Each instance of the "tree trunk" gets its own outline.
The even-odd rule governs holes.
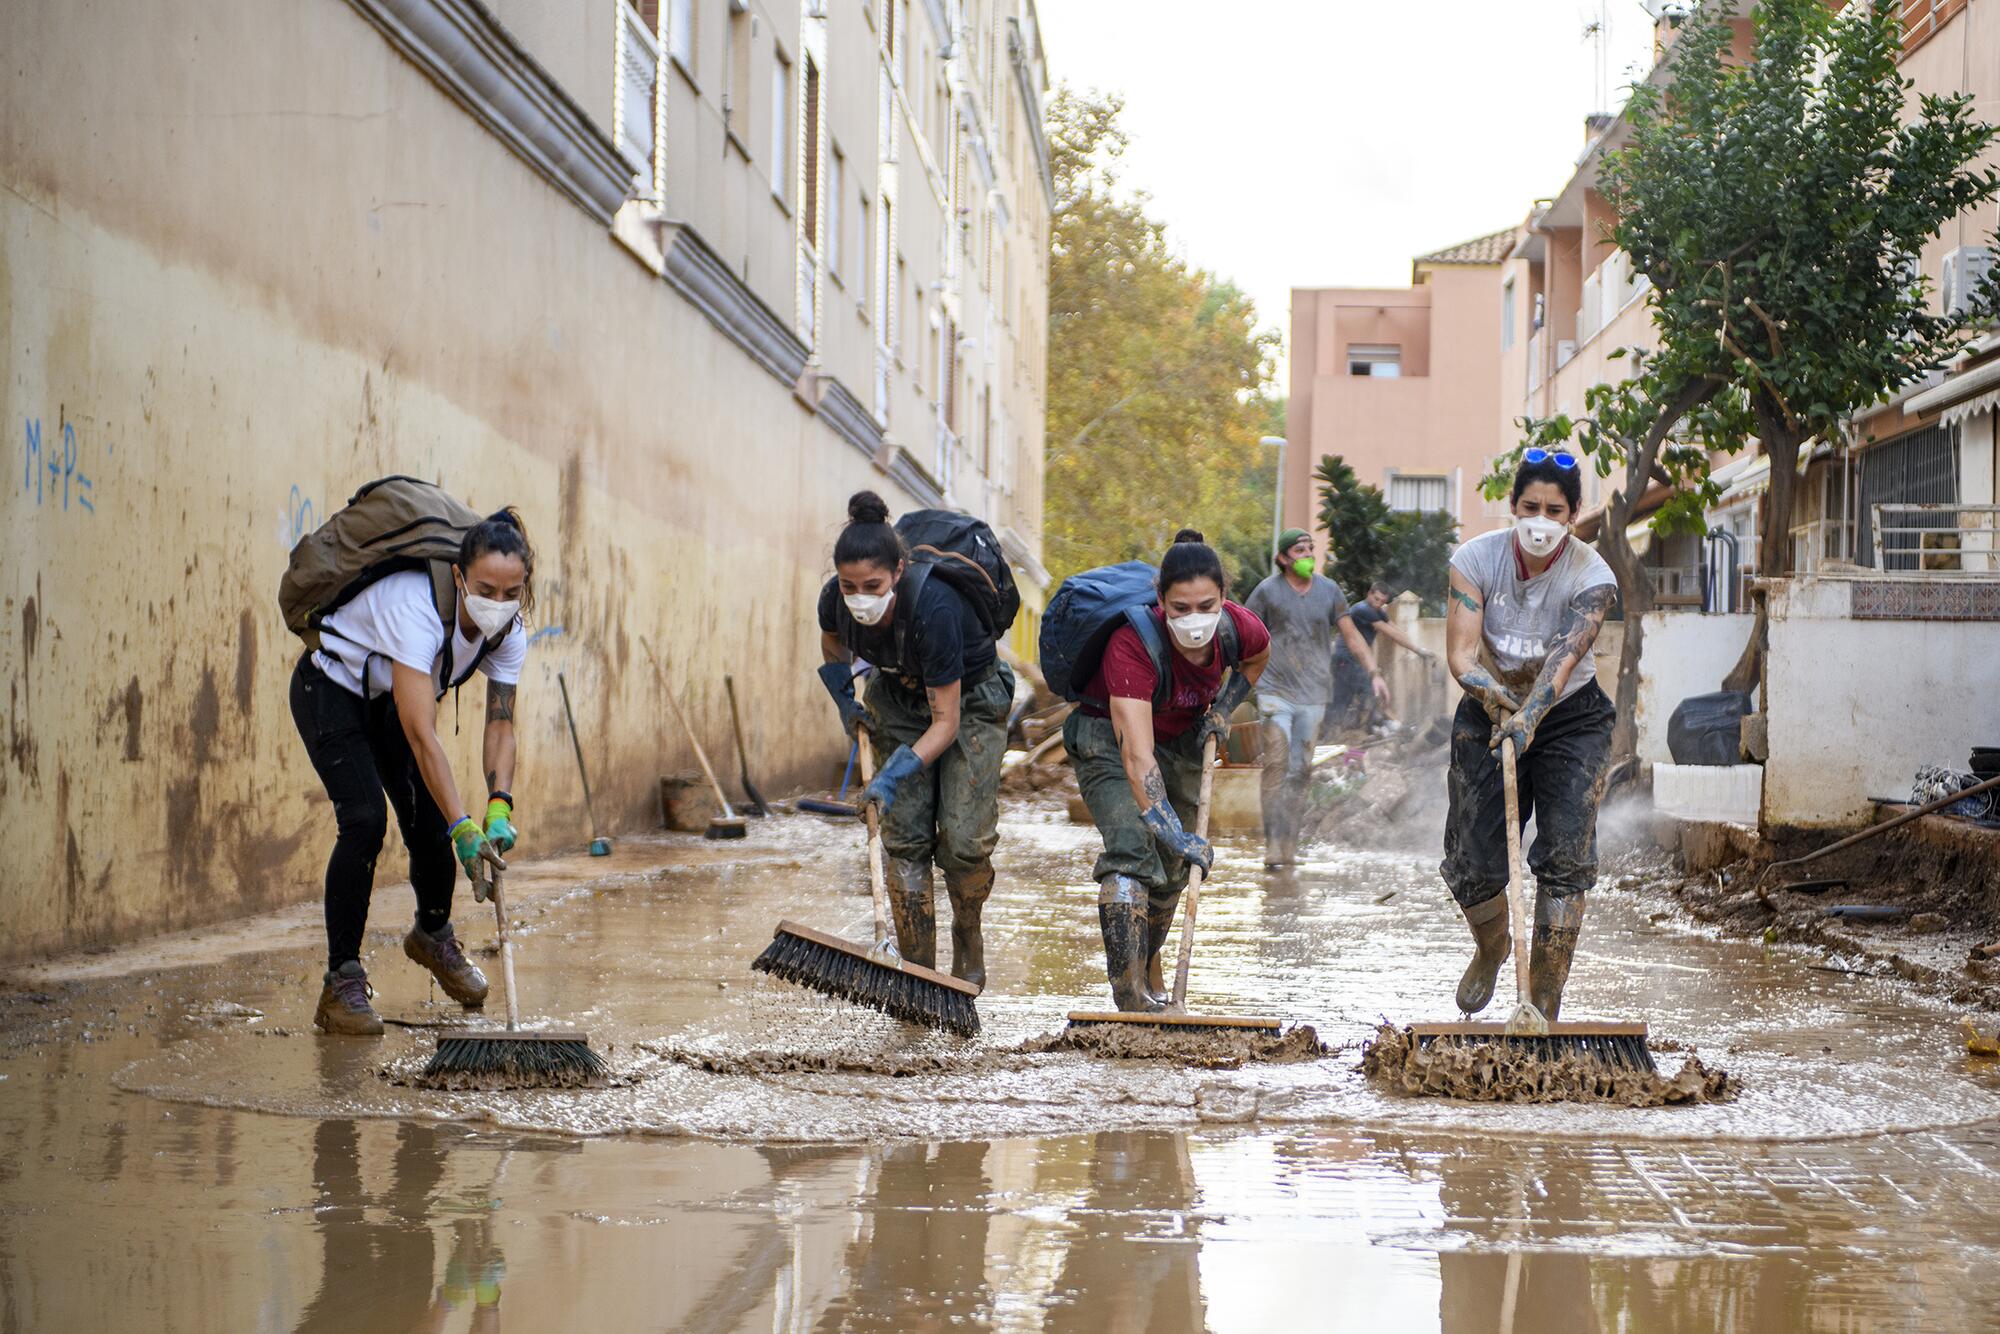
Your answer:
[[[1633,507],[1632,495],[1643,494],[1652,461],[1650,455],[1628,464],[1625,486],[1612,492],[1606,503],[1599,545],[1602,554],[1617,579],[1623,613],[1623,634],[1614,700],[1616,713],[1612,738],[1611,764],[1615,766],[1637,756],[1636,715],[1644,616],[1653,606],[1653,590],[1649,579],[1626,535]]]
[[[1797,491],[1797,459],[1806,436],[1760,395],[1754,404],[1759,428],[1770,463],[1769,482],[1760,531],[1758,573],[1759,579],[1783,577],[1791,572],[1790,520]],[[1739,660],[1722,682],[1723,689],[1749,693],[1761,682],[1763,661],[1768,645],[1768,610],[1766,597],[1758,595],[1752,632]]]

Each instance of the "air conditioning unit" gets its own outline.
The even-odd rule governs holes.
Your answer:
[[[1940,285],[1940,294],[1944,312],[1949,316],[1965,316],[1971,312],[1974,295],[1991,274],[1995,260],[1993,248],[1975,245],[1958,247],[1944,256]]]

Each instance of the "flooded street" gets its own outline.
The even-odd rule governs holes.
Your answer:
[[[429,1049],[433,1029],[395,1025],[382,1041],[320,1039],[308,1023],[322,963],[316,906],[214,932],[13,972],[0,992],[0,1329],[916,1329],[1795,1330],[2000,1328],[2000,1063],[1967,1058],[1947,1010],[1809,955],[1712,938],[1668,917],[1660,897],[1628,889],[1597,894],[1564,1017],[1649,1020],[1668,1073],[1690,1052],[1741,1080],[1735,1101],[1696,1107],[1479,1106],[1384,1096],[1358,1074],[1358,1045],[1380,1020],[1445,1019],[1467,939],[1427,856],[1322,849],[1293,876],[1266,876],[1250,843],[1223,844],[1195,958],[1190,1008],[1308,1022],[1336,1053],[1316,1060],[1211,1070],[1038,1049],[1069,1009],[1106,1000],[1089,873],[1096,836],[1045,807],[1014,806],[1004,824],[977,1041],[921,1033],[749,972],[780,915],[858,938],[866,933],[865,873],[853,829],[803,816],[755,824],[744,845],[673,836],[620,841],[614,856],[525,862],[510,876],[524,1012],[584,1029],[615,1071],[613,1087],[559,1093],[429,1094],[401,1081]],[[384,1017],[418,1026],[458,1021],[399,950],[409,890],[379,889],[366,958]],[[460,896],[458,929],[483,947],[493,924]]]

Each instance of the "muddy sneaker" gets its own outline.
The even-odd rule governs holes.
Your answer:
[[[383,1023],[370,1004],[371,991],[364,971],[358,961],[349,960],[339,970],[326,972],[322,992],[314,1018],[315,1025],[330,1036],[377,1036],[384,1032]]]
[[[439,934],[434,936],[414,926],[405,938],[404,949],[407,956],[429,970],[449,997],[469,1008],[482,1007],[488,993],[488,983],[482,972],[466,958],[448,923]]]

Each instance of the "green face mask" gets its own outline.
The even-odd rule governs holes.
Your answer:
[[[1315,561],[1310,557],[1301,557],[1292,562],[1291,569],[1301,577],[1311,577],[1315,572]]]

